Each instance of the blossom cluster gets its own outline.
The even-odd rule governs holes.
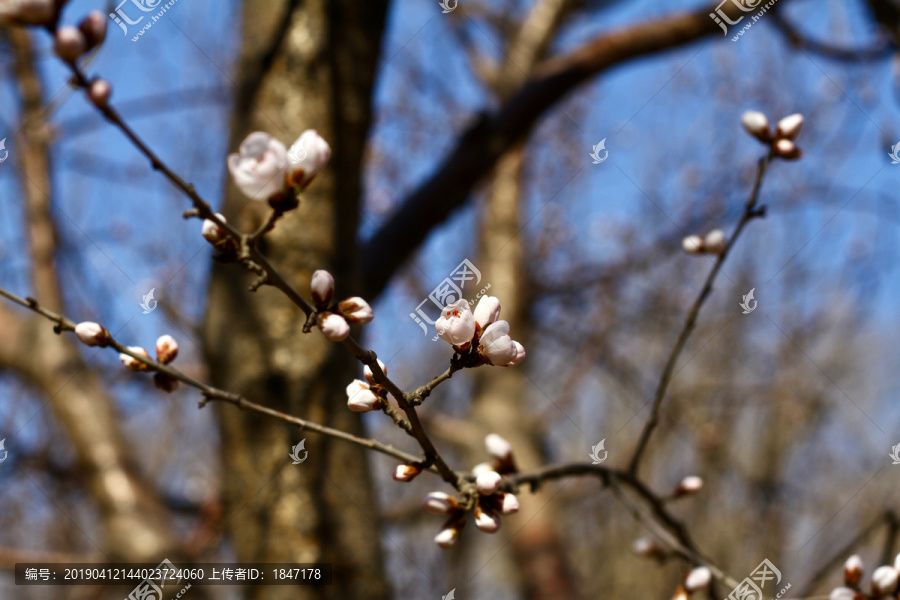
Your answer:
[[[96,322],[80,322],[75,327],[75,333],[79,340],[86,345],[104,347],[110,344],[112,337],[106,329]],[[175,339],[170,335],[166,334],[159,337],[156,342],[156,362],[166,365],[174,361],[178,354],[178,345]],[[126,353],[120,353],[119,358],[126,369],[135,372],[150,372],[154,370],[151,366]],[[165,373],[157,372],[154,376],[154,384],[160,389],[169,393],[174,392],[178,386],[178,380]],[[142,347],[136,346],[128,346],[127,350],[148,360],[150,359],[149,353]]]
[[[894,559],[893,565],[883,565],[878,567],[872,572],[870,586],[870,593],[866,594],[863,590],[862,581],[864,574],[864,564],[858,555],[851,555],[845,562],[843,567],[844,575],[844,585],[833,589],[830,593],[829,600],[859,600],[876,599],[884,597],[896,598],[898,590],[898,579],[900,579],[900,553]]]
[[[380,409],[387,403],[387,392],[382,385],[376,383],[372,370],[368,366],[364,366],[364,373],[365,381],[356,379],[347,386],[346,391],[348,398],[348,407],[351,411],[358,412],[367,412]],[[382,361],[378,360],[378,365],[384,374],[387,374],[386,367]],[[419,474],[417,470],[415,474]]]
[[[331,306],[332,299],[334,295],[335,283],[333,276],[327,270],[317,270],[312,274],[310,286],[311,293],[316,309],[316,324],[328,340],[339,342],[347,338],[350,332],[350,323],[366,324],[372,321],[374,317],[374,313],[368,302],[359,296],[350,297]]]
[[[505,475],[517,472],[511,446],[508,441],[496,434],[489,434],[485,440],[485,446],[488,453],[494,460],[490,463],[482,463],[473,468],[472,474],[477,492],[473,512],[476,528],[486,533],[494,533],[499,530],[501,523],[500,517],[518,512],[520,503],[515,495],[501,490]],[[442,548],[450,548],[458,542],[460,534],[466,523],[467,511],[460,500],[443,492],[431,492],[425,497],[424,507],[427,512],[448,517],[435,538],[435,543]],[[394,478],[403,481],[408,481],[412,478],[406,475],[417,467],[413,465],[400,465],[395,472]]]
[[[757,111],[747,111],[742,116],[741,122],[745,130],[765,145],[769,146],[774,156],[794,161],[802,156],[802,152],[796,145],[794,141],[801,130],[804,120],[802,114],[796,113],[783,118],[777,123],[774,133],[772,132],[766,115]]]
[[[474,313],[470,310],[468,301],[461,299],[444,308],[440,317],[436,322],[437,334],[444,340],[451,344],[456,352],[474,357],[484,364],[499,366],[510,366],[518,364],[526,357],[525,349],[519,342],[512,340],[509,334],[509,325],[507,321],[499,320],[501,306],[498,298],[491,296],[483,296],[476,305]]]

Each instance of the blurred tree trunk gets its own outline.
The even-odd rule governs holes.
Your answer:
[[[300,208],[287,215],[266,239],[263,250],[289,281],[306,296],[311,272],[322,267],[334,272],[339,296],[360,293],[355,242],[362,156],[370,121],[370,99],[386,10],[386,1],[324,0],[246,0],[244,4],[244,36],[231,137],[234,150],[249,131],[265,130],[289,145],[305,128],[315,128],[331,143],[334,153],[329,167],[304,194]],[[384,574],[376,498],[369,475],[367,454],[358,447],[312,435],[307,440],[308,460],[293,466],[288,457],[292,445],[307,437],[302,431],[224,406],[219,411],[228,539],[240,561],[333,563],[335,585],[319,587],[257,587],[246,597],[267,600],[319,598],[381,599],[390,595]],[[344,388],[356,373],[357,364],[343,348],[326,341],[317,331],[303,335],[304,315],[277,291],[264,287],[253,295],[247,291],[249,277],[240,267],[226,265],[213,268],[205,327],[205,341],[213,384],[244,393],[268,406],[361,435],[360,416],[347,410]],[[251,203],[229,184],[223,213],[245,231],[256,226],[267,208],[263,203]]]

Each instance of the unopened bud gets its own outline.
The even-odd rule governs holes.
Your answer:
[[[120,353],[119,357],[124,366],[130,371],[139,372],[144,372],[150,370],[149,366],[128,354]],[[149,360],[149,355],[145,349],[141,347],[127,347],[128,350]]]
[[[763,113],[756,111],[747,111],[742,115],[741,122],[745,130],[763,143],[769,143],[771,140],[771,134],[769,130],[769,123],[767,118]]]
[[[179,382],[178,380],[164,373],[159,372],[154,375],[153,379],[155,386],[159,389],[168,393],[172,393],[178,388]]]
[[[631,548],[632,552],[637,555],[642,557],[649,558],[655,557],[661,555],[661,550],[654,540],[645,536],[634,541]]]
[[[424,507],[426,511],[432,514],[449,514],[458,510],[459,505],[455,498],[443,492],[431,492],[425,497]]]
[[[65,62],[74,63],[86,51],[87,43],[83,33],[77,27],[67,25],[61,27],[56,31],[55,38],[55,53]]]
[[[341,301],[338,305],[339,312],[350,322],[364,324],[371,322],[374,317],[373,311],[369,304],[361,297],[352,297]]]
[[[159,337],[156,343],[157,362],[163,364],[167,364],[171,362],[177,357],[178,351],[178,344],[172,336],[168,335],[164,335]]]
[[[864,571],[864,567],[861,558],[857,555],[852,555],[844,562],[844,578],[845,584],[849,587],[857,588],[862,578]]]
[[[85,37],[87,50],[91,50],[101,44],[105,38],[107,25],[106,16],[98,10],[93,10],[79,23],[79,29]]]
[[[76,335],[81,342],[89,346],[105,346],[111,339],[108,331],[96,322],[83,322],[76,325],[75,330]]]
[[[342,341],[347,338],[350,332],[350,328],[348,322],[341,316],[333,313],[326,312],[318,314],[317,325],[327,339],[336,342]]]
[[[321,310],[328,307],[334,295],[335,284],[333,276],[327,270],[317,270],[312,274],[310,287],[313,300],[316,307]]]
[[[358,412],[367,412],[380,409],[383,405],[382,399],[372,391],[366,383],[357,379],[347,386],[346,391],[348,398],[348,407],[351,411]]]
[[[420,473],[420,469],[414,465],[402,464],[396,467],[393,477],[394,480],[402,482],[408,482],[412,480]]]
[[[485,437],[485,447],[489,455],[499,460],[506,460],[512,455],[512,449],[511,445],[506,439],[495,433],[491,433]]]
[[[202,230],[202,234],[205,239],[214,245],[222,241],[227,238],[226,232],[219,227],[213,220],[207,219],[203,221]],[[225,217],[217,212],[216,215],[224,224],[226,222]]]
[[[435,543],[440,547],[444,549],[448,549],[454,546],[458,542],[459,536],[459,530],[454,527],[448,527],[441,530],[434,538]]]
[[[703,239],[698,235],[689,235],[682,239],[682,247],[685,252],[689,254],[698,254],[702,253],[704,248],[703,243],[704,245]]]
[[[685,590],[690,594],[705,588],[708,587],[711,581],[711,573],[708,567],[702,566],[690,571],[685,578],[684,585]]]
[[[369,366],[365,364],[364,369],[364,377],[371,385],[376,383],[373,372]],[[386,376],[387,373],[385,364],[379,359],[377,359],[377,363],[382,371]]]
[[[472,470],[472,475],[476,478],[483,473],[494,471],[494,466],[490,463],[485,462],[477,464]]]
[[[476,487],[479,493],[483,495],[492,495],[498,491],[502,478],[500,474],[495,471],[487,471],[480,474],[476,477]]]
[[[857,592],[853,589],[845,587],[839,587],[833,589],[828,596],[828,600],[856,600],[857,596]],[[865,598],[861,595],[859,595],[860,598]]]
[[[677,486],[674,492],[676,496],[682,496],[692,494],[698,492],[703,486],[703,481],[700,477],[694,476],[689,476],[682,479]]]
[[[502,499],[500,511],[502,515],[509,515],[518,512],[520,508],[519,502],[516,496],[510,493],[504,493]]]
[[[796,113],[783,118],[777,123],[776,136],[778,138],[795,139],[799,133],[804,122],[802,114]]]
[[[108,81],[101,79],[95,79],[89,84],[88,91],[88,96],[92,103],[99,107],[105,107],[108,103],[111,93],[111,87]]]
[[[898,581],[898,571],[891,566],[884,565],[876,568],[872,575],[872,595],[877,597],[883,595],[892,593],[896,590]]]
[[[726,244],[726,238],[724,232],[719,229],[715,229],[707,234],[704,240],[703,245],[705,251],[714,254],[720,254],[725,250]]]
[[[786,160],[794,160],[799,158],[803,154],[798,147],[789,139],[780,139],[774,143],[773,148],[775,155]]]
[[[501,524],[499,516],[488,510],[480,508],[481,506],[476,505],[474,512],[475,516],[475,524],[478,529],[486,533],[494,533],[499,530]]]

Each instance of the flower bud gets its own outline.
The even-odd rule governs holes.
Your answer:
[[[479,474],[476,478],[476,487],[479,493],[483,495],[492,495],[498,491],[502,478],[500,474],[492,470]]]
[[[720,254],[725,250],[726,244],[726,238],[724,232],[719,229],[715,229],[707,234],[704,240],[703,245],[705,251],[714,254]]]
[[[178,344],[172,336],[168,335],[162,335],[156,342],[156,346],[157,362],[164,364],[168,364],[176,358],[178,353]]]
[[[312,275],[310,287],[312,296],[314,303],[319,310],[327,308],[331,301],[334,294],[335,282],[333,277],[327,270],[316,270]]]
[[[110,341],[111,337],[107,330],[97,323],[93,322],[83,322],[76,325],[75,330],[76,335],[83,344],[90,346],[104,346]]]
[[[111,93],[111,87],[108,81],[101,79],[95,79],[88,85],[88,96],[92,103],[99,107],[103,107],[107,106]]]
[[[484,331],[486,327],[499,319],[501,308],[500,302],[498,298],[491,296],[483,296],[479,301],[475,308],[473,315],[476,323],[480,331]]]
[[[424,507],[426,511],[432,514],[449,514],[458,510],[459,506],[455,498],[443,492],[431,492],[425,497]]]
[[[856,588],[859,584],[862,578],[864,571],[862,560],[858,555],[852,555],[844,562],[844,578],[845,584],[849,587]]]
[[[508,493],[503,493],[500,511],[502,515],[509,515],[518,512],[520,507],[518,499],[514,494]]]
[[[358,412],[367,412],[380,409],[383,404],[382,399],[372,391],[366,383],[357,379],[347,386],[346,391],[348,398],[348,407],[351,411]]]
[[[179,382],[178,380],[164,373],[157,372],[154,375],[153,379],[155,386],[159,389],[168,393],[172,393],[178,388]]]
[[[130,371],[139,372],[149,371],[150,367],[144,363],[129,355],[128,354],[120,353],[119,357],[124,366]],[[149,355],[145,349],[141,347],[127,347],[128,350],[149,360]]]
[[[315,130],[310,129],[303,132],[287,153],[289,161],[287,179],[290,186],[301,191],[306,188],[325,167],[330,159],[332,151],[329,145]]]
[[[788,139],[780,139],[773,145],[773,150],[776,156],[788,160],[794,160],[799,158],[803,154],[792,141]]]
[[[202,228],[202,234],[205,239],[214,245],[228,238],[226,232],[219,227],[213,220],[207,219],[203,221]],[[216,215],[223,223],[227,222],[223,215],[216,213]]]
[[[436,544],[443,549],[448,549],[454,546],[458,542],[459,536],[459,530],[454,527],[448,527],[441,530],[434,539]]]
[[[376,383],[373,372],[369,366],[365,364],[364,369],[364,376],[370,385]],[[381,370],[385,375],[387,374],[385,365],[380,359],[376,359],[377,363]]]
[[[637,555],[642,557],[649,558],[658,556],[661,554],[661,550],[654,540],[647,537],[643,537],[634,541],[631,548],[632,552]]]
[[[257,131],[250,134],[241,142],[238,153],[228,154],[227,166],[234,182],[245,195],[254,200],[266,200],[282,191],[285,187],[285,179],[287,172],[287,152],[283,144],[265,132]]]
[[[317,325],[327,339],[337,342],[342,341],[347,338],[350,332],[350,328],[348,322],[341,316],[333,313],[325,312],[319,314],[317,318]]]
[[[98,10],[93,10],[83,19],[79,25],[79,29],[84,36],[86,41],[86,48],[88,51],[100,45],[105,38],[107,25],[105,14]]]
[[[741,121],[742,125],[746,131],[765,144],[771,142],[771,134],[769,130],[769,123],[767,118],[763,113],[756,111],[746,111],[742,116]]]
[[[501,524],[499,516],[488,510],[482,509],[481,506],[476,505],[474,512],[475,516],[475,524],[478,529],[486,533],[494,533],[499,530]]]
[[[372,321],[374,317],[373,311],[369,304],[361,297],[352,297],[341,301],[338,305],[338,310],[349,322],[354,323],[366,324]]]
[[[877,597],[883,595],[892,593],[896,590],[898,581],[898,571],[891,566],[884,565],[877,568],[872,575],[872,595]]]
[[[510,443],[498,434],[492,433],[485,437],[485,446],[488,454],[494,458],[501,460],[506,460],[512,455],[512,449]]]
[[[685,252],[689,254],[698,254],[702,253],[704,248],[703,243],[704,245],[703,239],[697,235],[689,235],[682,239],[682,247]]]
[[[494,466],[490,463],[485,462],[477,464],[472,470],[472,475],[477,478],[481,474],[487,472],[494,471]]]
[[[853,600],[857,597],[857,593],[855,590],[845,587],[839,587],[833,589],[828,596],[828,600]],[[862,598],[861,594],[859,598]]]
[[[709,586],[711,579],[711,573],[708,567],[702,566],[690,571],[685,578],[684,585],[685,590],[689,593],[693,593]]]
[[[784,138],[792,140],[798,135],[804,122],[803,115],[796,113],[785,117],[778,122],[776,132],[776,138]]]
[[[395,469],[393,476],[394,480],[402,482],[408,482],[412,480],[420,473],[420,469],[414,465],[400,464]]]
[[[694,476],[689,476],[682,479],[677,486],[674,492],[676,496],[682,496],[692,494],[698,492],[703,486],[703,481],[700,477]]]
[[[87,46],[87,42],[84,35],[80,30],[73,26],[66,25],[61,27],[56,31],[55,38],[55,51],[59,58],[66,62],[73,63],[86,51]]]

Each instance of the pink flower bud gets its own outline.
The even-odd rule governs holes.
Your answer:
[[[500,511],[502,515],[509,515],[518,512],[520,508],[519,502],[516,496],[510,493],[503,493],[501,507]]]
[[[780,120],[777,125],[776,134],[776,138],[784,138],[792,140],[798,135],[804,122],[803,116],[799,113],[795,113]]]
[[[156,343],[157,362],[164,364],[168,364],[176,358],[178,353],[178,344],[172,336],[168,335],[164,335],[159,337]]]
[[[459,536],[459,530],[454,527],[448,527],[441,530],[434,539],[436,544],[443,549],[448,549],[454,546],[458,542]]]
[[[226,232],[220,228],[218,226],[213,220],[207,219],[203,221],[202,228],[202,236],[208,241],[213,244],[217,244],[227,238]],[[216,215],[223,223],[227,222],[223,215],[216,213]]]
[[[891,594],[896,590],[898,582],[898,571],[891,566],[884,565],[877,568],[872,575],[872,595],[877,597],[882,595]]]
[[[425,497],[424,507],[427,512],[440,515],[449,514],[458,510],[459,506],[457,501],[451,496],[442,492],[431,492]]]
[[[283,144],[265,132],[253,132],[247,136],[241,144],[238,153],[230,154],[227,159],[227,165],[235,183],[245,195],[255,200],[266,200],[284,189],[287,170],[287,152]]]
[[[350,322],[364,324],[371,322],[374,317],[373,311],[369,304],[361,297],[352,297],[341,301],[338,305],[339,312]]]
[[[319,310],[327,308],[333,298],[335,286],[335,282],[333,277],[327,270],[316,270],[312,275],[310,287],[312,296],[314,303]]]
[[[506,439],[495,433],[492,433],[485,437],[485,446],[488,454],[494,458],[501,460],[506,460],[511,455],[512,451],[511,445]]]
[[[709,586],[711,579],[711,573],[708,567],[702,566],[690,571],[685,578],[684,585],[685,590],[689,593],[693,593]]]
[[[305,130],[288,151],[289,164],[288,169],[288,180],[291,186],[299,190],[304,190],[325,167],[330,159],[332,151],[329,145],[314,129]]]
[[[703,252],[704,248],[704,243],[702,238],[697,235],[688,235],[682,241],[682,247],[685,252],[689,254],[699,254]]]
[[[393,476],[394,480],[402,482],[408,482],[412,480],[420,473],[420,469],[414,465],[400,464],[395,469]]]
[[[131,356],[127,354],[120,353],[119,357],[124,366],[130,371],[139,372],[149,371],[150,369],[147,365]],[[149,355],[145,349],[141,347],[127,347],[128,350],[149,360]]]
[[[382,399],[372,391],[366,383],[360,380],[356,379],[346,387],[346,391],[348,398],[348,407],[351,411],[358,412],[367,412],[380,409],[383,404]]]
[[[489,325],[493,323],[499,318],[501,307],[499,299],[492,296],[483,296],[477,304],[473,314],[475,321],[479,328],[479,331],[483,331]]]
[[[373,372],[368,365],[364,365],[364,377],[371,385],[376,383]],[[385,364],[379,359],[377,359],[377,363],[381,370],[386,376],[387,373]]]
[[[55,37],[55,52],[64,62],[74,63],[86,51],[87,45],[84,35],[80,30],[73,26],[61,26],[56,32]]]
[[[438,335],[444,340],[454,346],[455,349],[464,350],[468,348],[475,333],[475,321],[467,301],[462,299],[444,308],[440,317],[435,324]]]
[[[88,91],[88,96],[92,103],[99,107],[103,107],[107,106],[111,93],[111,87],[108,81],[101,79],[95,79],[89,84]]]
[[[864,571],[862,560],[858,555],[851,555],[845,562],[843,567],[844,571],[844,580],[846,585],[854,588],[858,586],[862,578]]]
[[[487,471],[476,476],[476,487],[479,493],[483,495],[491,495],[497,492],[500,486],[502,478],[500,474],[495,471]]]
[[[703,486],[703,481],[700,477],[694,476],[689,476],[682,479],[677,486],[674,492],[676,496],[682,496],[692,494],[698,492]]]
[[[488,510],[484,510],[480,506],[476,505],[474,513],[475,515],[475,524],[478,529],[486,533],[494,533],[499,530],[501,524],[499,516]]]
[[[341,316],[333,313],[325,312],[319,314],[317,318],[317,325],[327,339],[337,342],[342,341],[347,338],[350,332],[350,328],[348,322]]]
[[[106,17],[101,11],[95,10],[89,13],[79,24],[79,29],[86,39],[87,50],[91,50],[100,45],[105,38],[107,27]]]
[[[97,323],[91,322],[83,322],[76,325],[75,330],[76,335],[83,344],[90,346],[105,346],[110,340],[110,333]]]
[[[719,229],[715,229],[707,234],[704,240],[703,245],[705,251],[714,254],[720,254],[725,250],[726,244],[726,238],[724,232]]]
[[[154,374],[153,380],[156,387],[161,390],[167,393],[172,393],[177,390],[179,383],[177,379],[166,374],[158,372]]]
[[[771,134],[769,130],[769,123],[767,118],[763,113],[756,111],[747,111],[742,115],[741,122],[745,130],[763,143],[769,143],[771,140]]]
[[[774,143],[773,148],[775,155],[786,160],[794,160],[800,157],[802,153],[790,139],[780,139]]]

